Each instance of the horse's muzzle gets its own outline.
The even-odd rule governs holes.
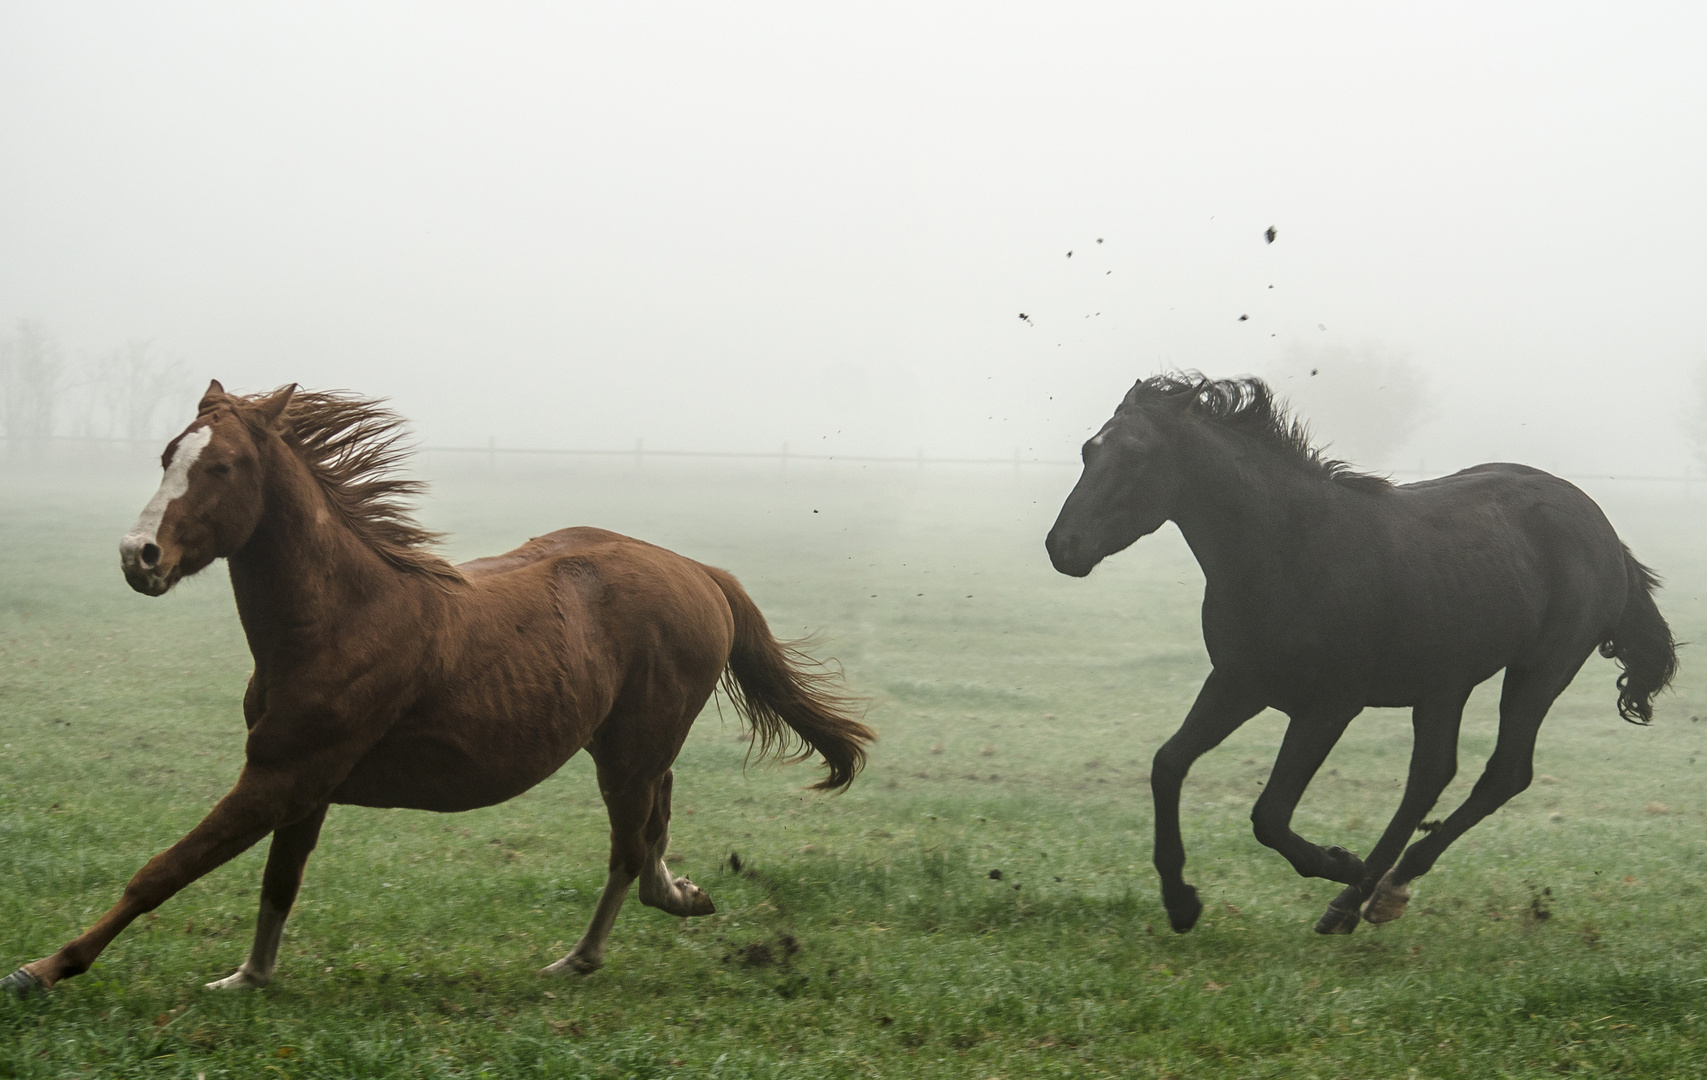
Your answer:
[[[121,566],[127,582],[134,590],[150,596],[158,596],[168,592],[177,579],[176,567],[161,566],[162,551],[152,539],[130,534],[122,539],[120,544]]]
[[[1053,567],[1062,574],[1081,578],[1087,576],[1101,559],[1091,553],[1076,535],[1063,533],[1053,529],[1047,537],[1045,545]]]

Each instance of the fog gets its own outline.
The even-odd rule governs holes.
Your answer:
[[[1697,6],[1268,4],[1016,6],[242,5],[15,3],[0,7],[0,313],[13,355],[24,330],[46,336],[67,370],[118,372],[140,346],[178,387],[149,426],[183,423],[205,378],[252,390],[291,381],[390,397],[428,445],[746,451],[1069,459],[1138,377],[1171,367],[1267,375],[1298,401],[1336,450],[1385,468],[1437,472],[1495,458],[1565,471],[1681,474],[1705,412],[1692,380],[1707,357],[1707,199],[1707,13]],[[93,406],[89,394],[54,421],[57,434],[135,427],[136,402]]]

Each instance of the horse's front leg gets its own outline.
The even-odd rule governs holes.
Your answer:
[[[274,832],[263,877],[261,898],[254,941],[249,956],[233,975],[205,984],[208,989],[260,988],[269,984],[273,975],[284,926],[300,887],[306,862],[315,847],[328,807],[324,804],[301,820],[278,828]]]
[[[242,852],[274,830],[301,820],[323,805],[331,786],[312,769],[257,768],[246,765],[235,787],[215,807],[206,818],[177,843],[148,862],[127,884],[119,901],[89,929],[51,955],[24,966],[6,981],[17,992],[51,987],[60,980],[85,972],[118,934],[136,918],[156,908],[180,890]]]
[[[1158,750],[1153,763],[1151,780],[1155,811],[1154,863],[1161,879],[1163,900],[1173,930],[1183,933],[1193,927],[1203,909],[1195,889],[1183,879],[1185,855],[1179,824],[1179,804],[1182,785],[1192,763],[1261,710],[1265,704],[1254,689],[1216,669],[1209,675],[1180,729]]]

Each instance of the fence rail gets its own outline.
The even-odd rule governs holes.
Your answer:
[[[913,456],[804,453],[784,449],[779,451],[705,451],[648,449],[638,443],[634,449],[625,450],[536,449],[490,446],[473,447],[421,445],[417,449],[423,452],[485,454],[524,454],[607,457],[710,458],[749,460],[798,461],[880,463],[930,465],[941,464],[1018,466],[1025,465],[1070,466],[1079,462],[1062,459],[1026,458],[1017,453],[1011,458],[940,457],[926,455],[922,450]]]
[[[1077,467],[1081,462],[1067,459],[1025,458],[1017,450],[1012,458],[927,456],[922,449],[913,456],[806,453],[791,452],[786,445],[780,451],[708,451],[647,449],[639,439],[631,450],[501,447],[492,442],[485,446],[448,446],[421,444],[414,447],[418,452],[455,454],[520,456],[525,455],[612,458],[691,458],[741,460],[770,460],[785,464],[790,461],[837,462],[930,465],[971,465]],[[1606,472],[1560,473],[1561,478],[1573,481],[1627,481],[1681,483],[1707,482],[1707,472],[1696,474],[1687,469],[1680,475]],[[46,440],[52,443],[104,444],[152,448],[162,445],[160,438],[139,438],[55,435]],[[1376,470],[1387,476],[1430,478],[1445,474],[1413,469]],[[10,442],[10,436],[0,435],[0,442]]]

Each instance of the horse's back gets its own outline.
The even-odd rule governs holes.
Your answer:
[[[478,558],[456,565],[471,581],[515,571],[560,556],[582,552],[602,546],[627,544],[654,547],[612,531],[590,527],[571,527],[534,537],[511,551],[497,555]]]
[[[693,666],[712,665],[719,674],[733,642],[733,621],[725,597],[700,563],[666,549],[610,530],[575,526],[536,537],[510,552],[459,565],[472,586],[461,600],[466,616],[480,622],[488,612],[526,609],[558,623],[571,639],[595,637],[618,667],[626,667],[642,658],[673,654]]]

